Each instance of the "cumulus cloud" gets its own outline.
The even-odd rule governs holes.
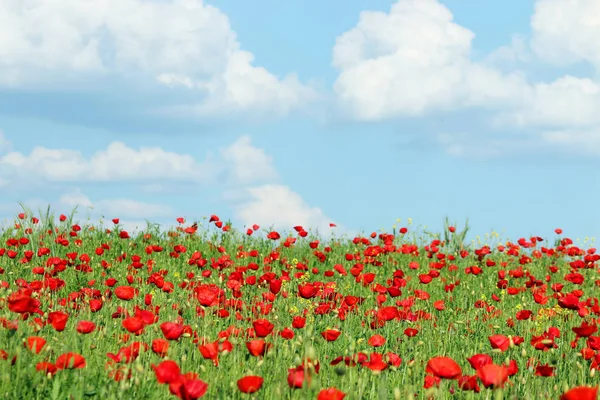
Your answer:
[[[497,121],[506,124],[522,126],[551,127],[580,127],[600,124],[600,84],[588,78],[579,78],[567,75],[549,83],[540,83],[530,86],[520,100],[519,107],[498,116]]]
[[[130,219],[172,217],[175,211],[169,206],[124,198],[101,199],[93,201],[79,189],[71,189],[79,183],[94,182],[112,183],[125,181],[141,185],[148,192],[161,192],[161,181],[178,182],[189,181],[194,183],[218,185],[217,189],[223,190],[222,197],[226,204],[230,205],[235,219],[247,225],[257,224],[289,229],[296,225],[304,225],[306,229],[317,228],[321,231],[330,231],[328,222],[333,222],[323,211],[304,202],[301,196],[290,188],[279,183],[280,177],[272,158],[265,150],[254,145],[249,136],[241,136],[236,141],[220,150],[217,157],[202,162],[198,161],[191,155],[169,152],[159,147],[143,147],[136,149],[119,142],[114,143],[88,157],[76,150],[54,149],[36,147],[28,154],[13,151],[0,156],[0,179],[4,179],[6,184],[26,183],[33,187],[39,187],[45,183],[53,183],[69,188],[68,192],[60,197],[58,203],[59,208],[72,208],[76,206],[92,211],[97,221],[102,214],[108,218],[117,217]]]
[[[210,76],[223,70],[228,61],[228,56],[238,50],[239,44],[226,16],[215,7],[203,4],[202,0],[182,0],[155,2],[136,0],[113,0],[81,2],[76,0],[65,0],[24,2],[19,0],[3,0],[0,4],[0,63],[5,70],[20,70],[14,73],[24,82],[34,79],[45,79],[31,74],[33,70],[87,72],[114,72],[130,76],[141,73],[155,74],[163,72],[196,74]]]
[[[379,120],[401,117],[414,117],[433,112],[446,112],[459,109],[482,108],[491,112],[490,129],[520,129],[525,136],[515,141],[514,137],[476,137],[480,145],[465,142],[460,139],[450,140],[445,133],[436,139],[453,155],[463,155],[470,151],[493,155],[513,149],[515,144],[530,143],[532,131],[538,135],[533,138],[547,145],[573,148],[598,145],[595,136],[600,130],[600,83],[594,79],[565,75],[549,82],[530,82],[521,71],[505,67],[530,61],[532,55],[562,65],[584,60],[600,67],[600,37],[596,34],[600,26],[600,3],[592,0],[537,0],[532,23],[532,36],[529,42],[522,36],[514,35],[511,43],[492,52],[480,62],[473,61],[470,54],[474,33],[454,22],[451,11],[437,0],[397,0],[388,13],[366,11],[361,14],[357,25],[337,38],[333,53],[333,65],[340,71],[334,87],[340,106],[353,118],[365,120]],[[488,147],[487,151],[480,151],[481,146]],[[580,149],[589,154],[589,149]]]
[[[266,154],[265,150],[252,145],[251,140],[249,136],[242,136],[232,144],[221,151],[221,155],[228,169],[231,183],[238,184],[249,184],[261,181],[268,181],[272,182],[279,179],[279,175],[273,163],[272,157]]]
[[[532,34],[532,47],[536,54],[544,60],[557,65],[563,66],[582,61],[592,63],[596,68],[600,68],[600,38],[598,34],[600,27],[600,2],[593,0],[537,0],[535,4],[535,11],[531,20]]]
[[[357,26],[337,38],[333,53],[333,65],[341,72],[333,87],[342,105],[358,118],[368,120],[376,120],[400,116],[417,116],[432,110],[445,110],[471,106],[497,106],[521,95],[524,88],[522,75],[515,73],[506,75],[485,65],[472,62],[470,58],[471,44],[475,34],[454,22],[451,11],[436,0],[400,0],[392,6],[389,13],[365,11],[361,13]]]
[[[242,50],[226,15],[217,8],[198,0],[175,0],[155,1],[133,0],[95,0],[89,1],[69,0],[39,1],[1,0],[0,5],[0,85],[19,86],[55,86],[60,88],[70,84],[90,84],[100,77],[110,78],[117,76],[133,82],[145,81],[197,89],[206,97],[188,110],[206,114],[224,113],[228,110],[263,110],[273,108],[284,114],[310,98],[313,92],[292,75],[280,79],[263,68],[252,65],[253,54]]]
[[[159,147],[141,147],[137,149],[132,148],[121,142],[112,142],[106,149],[98,151],[87,159],[80,151],[67,149],[53,149],[37,146],[28,154],[14,151],[0,156],[0,179],[17,182],[45,181],[50,182],[110,182],[121,181],[154,182],[163,180],[180,182],[185,181],[201,182],[211,180],[218,171],[218,167],[211,163],[210,160],[200,163],[195,160],[193,156],[166,151]]]
[[[230,185],[246,185],[264,182],[273,182],[279,180],[279,175],[273,163],[273,159],[264,150],[253,145],[249,136],[241,136],[235,142],[220,150],[218,157],[209,156],[201,162],[192,155],[167,151],[160,147],[147,147],[133,148],[121,142],[114,142],[108,145],[106,149],[100,150],[88,157],[78,150],[49,148],[38,146],[34,147],[29,154],[13,151],[0,154],[0,178],[6,182],[69,183],[104,182],[132,182],[140,184],[146,192],[161,192],[162,184],[188,182],[203,184],[217,181]],[[8,148],[9,142],[0,133],[0,148]]]
[[[277,229],[290,229],[299,224],[306,229],[317,229],[322,233],[330,232],[329,222],[334,222],[319,208],[308,205],[299,194],[295,192],[287,186],[274,184],[267,184],[245,188],[243,192],[245,197],[243,201],[233,206],[235,216],[248,226],[256,223],[265,227],[272,226]]]
[[[231,57],[224,71],[214,76],[208,81],[196,80],[188,75],[168,74],[162,74],[157,77],[158,82],[171,87],[181,86],[190,89],[196,89],[207,95],[205,101],[197,104],[169,107],[163,108],[164,112],[169,112],[177,114],[195,114],[203,116],[213,116],[222,117],[230,115],[231,110],[247,112],[262,112],[271,115],[285,115],[311,101],[317,99],[317,92],[313,89],[300,83],[296,75],[290,74],[281,79],[270,73],[264,67],[252,67],[253,55],[245,51],[237,51]]]
[[[297,225],[303,225],[307,229],[312,228],[324,233],[332,231],[328,223],[333,222],[320,208],[311,206],[304,201],[301,195],[288,186],[279,183],[280,178],[271,156],[267,154],[265,150],[254,146],[248,136],[244,136],[220,152],[227,166],[229,179],[233,187],[226,190],[222,193],[223,199],[231,206],[235,219],[247,226],[258,224],[264,227],[272,226],[278,229],[290,229]]]

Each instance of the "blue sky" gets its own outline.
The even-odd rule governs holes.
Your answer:
[[[68,212],[77,204],[81,220],[120,217],[128,229],[145,226],[144,219],[170,225],[179,215],[192,220],[215,213],[240,228],[256,223],[284,230],[298,224],[328,232],[333,221],[341,232],[369,232],[408,224],[406,219],[439,231],[445,216],[462,224],[468,216],[474,236],[496,231],[511,239],[533,235],[550,237],[558,226],[575,239],[599,235],[600,215],[593,201],[600,196],[598,177],[600,150],[600,41],[595,33],[600,29],[600,2],[580,0],[492,1],[471,0],[327,1],[286,1],[112,0],[103,2],[62,0],[26,8],[17,0],[0,0],[0,81],[0,220],[12,218],[19,210],[19,200],[38,210],[50,203],[56,212]]]

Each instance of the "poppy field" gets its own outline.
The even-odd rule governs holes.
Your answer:
[[[313,234],[308,227],[298,226],[286,233],[255,225],[237,229],[213,214],[200,225],[179,217],[172,228],[162,231],[152,225],[138,233],[125,232],[115,217],[109,229],[76,221],[74,214],[36,216],[26,211],[0,232],[0,397],[34,399],[321,399],[541,399],[584,400],[597,398],[597,370],[600,364],[600,317],[598,261],[596,250],[568,237],[559,229],[542,235],[508,240],[487,234],[484,242],[465,243],[466,231],[446,223],[440,234],[423,231],[408,223],[386,232],[374,232],[352,237]]]

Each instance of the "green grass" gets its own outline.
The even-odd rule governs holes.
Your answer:
[[[192,334],[170,342],[167,358],[177,362],[182,373],[195,372],[208,386],[204,399],[314,399],[323,388],[335,387],[346,393],[346,399],[398,399],[423,398],[524,399],[557,398],[570,387],[595,384],[597,378],[579,352],[587,343],[581,338],[575,350],[569,344],[576,338],[571,328],[598,318],[590,306],[586,318],[558,306],[549,285],[563,282],[562,294],[582,289],[581,302],[596,295],[597,266],[578,270],[586,278],[580,286],[564,280],[572,261],[583,257],[570,257],[557,250],[556,235],[528,250],[516,244],[517,256],[498,251],[495,244],[481,262],[473,251],[482,247],[464,244],[466,231],[451,233],[447,229],[439,236],[446,244],[431,245],[435,235],[410,229],[407,234],[396,233],[386,252],[384,241],[367,236],[372,245],[354,244],[351,238],[322,239],[315,250],[308,245],[317,237],[283,233],[278,241],[266,239],[267,231],[261,229],[250,236],[234,229],[224,232],[212,225],[191,235],[175,231],[161,233],[156,227],[125,240],[118,237],[118,226],[110,233],[84,226],[73,236],[74,215],[61,223],[49,212],[35,225],[28,216],[0,232],[2,280],[7,287],[0,290],[0,316],[4,322],[15,321],[19,329],[0,328],[0,348],[7,353],[7,360],[0,360],[0,393],[3,398],[52,399],[172,399],[168,386],[158,383],[151,365],[163,360],[151,350],[143,351],[133,363],[120,365],[131,372],[131,378],[115,381],[109,373],[107,353],[113,353],[137,340],[150,345],[154,339],[163,338],[159,324],[181,318],[199,338],[215,341],[230,325],[246,331],[256,318],[266,318],[275,325],[274,333],[264,339],[273,346],[263,359],[249,355],[245,336],[229,337],[233,351],[220,354],[218,367],[202,356]],[[481,393],[460,390],[454,380],[442,380],[439,388],[423,389],[426,363],[434,356],[450,356],[461,366],[464,375],[476,375],[466,359],[478,353],[490,354],[497,365],[515,359],[520,371],[501,389],[485,389],[480,383]],[[369,328],[378,309],[376,287],[389,287],[397,270],[404,272],[405,285],[396,299],[388,295],[382,306],[394,306],[400,301],[412,298],[416,289],[428,292],[428,300],[415,299],[410,312],[430,316],[413,321],[395,319],[376,329]],[[44,288],[31,295],[40,300],[42,315],[30,314],[27,320],[7,308],[7,298],[21,286],[44,280],[44,276],[32,273],[34,267],[44,267],[45,272],[64,281],[64,288],[54,292]],[[243,302],[238,314],[229,307],[230,316],[222,319],[213,312],[226,306],[204,307],[204,317],[197,314],[201,305],[191,289],[179,287],[184,283],[214,284],[224,290],[226,299]],[[133,315],[134,306],[151,311],[159,305],[158,323],[146,326],[142,334],[122,343],[122,319],[111,316],[119,305]],[[364,366],[329,365],[336,356],[393,352],[402,358],[402,365],[376,373]],[[60,370],[52,377],[35,370],[40,361],[55,362],[58,356],[67,352],[80,353],[87,361],[83,369]],[[302,389],[290,389],[287,382],[288,370],[301,364],[306,357],[320,361],[320,370]],[[290,278],[274,298],[269,315],[261,315],[257,307],[271,302],[262,298],[270,290],[268,284],[246,285],[247,278],[281,278],[286,272]],[[303,299],[298,296],[298,283],[319,282],[336,284],[329,299]],[[562,333],[555,341],[559,348],[546,351],[535,350],[529,341],[553,325]],[[492,351],[488,337],[493,334],[524,337],[525,342],[504,352]],[[41,328],[33,322],[37,316],[43,324],[49,311],[64,311],[70,315],[65,330],[59,333],[49,323]],[[248,374],[264,377],[262,388],[252,395],[240,393],[235,382]],[[528,275],[544,282],[549,300],[544,306],[534,302],[531,288],[527,288]],[[295,338],[287,340],[275,333],[291,326],[292,317],[301,313],[307,311],[306,327],[294,330]],[[101,291],[104,307],[98,312],[90,312],[88,296],[76,296],[84,287]],[[146,282],[150,275],[149,262],[153,271],[166,270],[164,281],[175,284],[172,294]],[[111,291],[127,282],[128,275],[140,293],[130,301],[119,300]],[[530,358],[555,367],[555,377],[536,376],[526,365]],[[365,299],[341,321],[337,311],[347,295]],[[38,355],[22,345],[29,336],[42,336],[48,342]],[[497,287],[499,270],[505,270],[509,287],[526,289],[513,296]],[[373,283],[364,285],[350,273],[357,262],[364,265],[361,275],[375,273]],[[77,253],[62,272],[53,273],[50,257],[70,260],[68,253]],[[427,284],[420,283],[418,275],[430,272],[432,263],[440,263],[439,275]],[[93,321],[97,328],[86,336],[75,331],[79,320]],[[330,328],[340,329],[343,334],[334,342],[326,342],[320,333]],[[510,278],[508,271],[519,269],[525,253],[532,261],[521,265],[526,273],[522,278]],[[244,276],[239,298],[234,298],[229,281]],[[383,347],[372,348],[367,340],[376,333],[387,339]],[[208,263],[202,268],[187,263],[197,250]],[[329,302],[334,311],[324,315],[314,315],[319,303]],[[520,309],[531,309],[534,319],[519,321],[514,317]],[[531,251],[540,251],[543,246],[558,251],[554,257],[543,253],[539,259]],[[212,263],[227,254],[231,260],[221,271]],[[9,239],[29,238],[29,244],[9,246]],[[466,274],[466,267],[481,266],[481,275]],[[420,330],[415,337],[406,337],[403,332],[410,327]],[[187,249],[176,258],[171,254],[177,244]],[[288,236],[298,237],[296,243],[288,247],[282,246]],[[298,262],[307,266],[305,274],[296,278]],[[419,250],[408,254],[397,251],[415,244]],[[344,277],[332,267],[340,263],[348,273]],[[477,300],[484,300],[492,309],[474,307]],[[142,268],[132,266],[133,255],[139,255]],[[147,253],[147,246],[161,246],[164,251]],[[144,305],[145,294],[153,294],[152,306]],[[104,282],[111,277],[119,281],[112,289]],[[51,254],[37,257],[39,248],[49,248]],[[433,305],[443,299],[446,308],[440,312]],[[543,317],[540,310],[553,309],[556,315]],[[76,270],[79,264],[89,265],[89,273]],[[69,242],[65,247],[56,241],[60,234]],[[453,291],[446,291],[444,286],[459,281]],[[346,254],[360,255],[358,260],[347,261]],[[102,245],[109,245],[101,256],[95,253]],[[82,254],[90,255],[89,263],[79,261]],[[245,255],[252,250],[258,250],[258,258]],[[30,260],[23,260],[26,251],[34,252]],[[245,268],[252,262],[258,264],[258,270]],[[496,266],[485,266],[488,259],[496,261]],[[420,268],[413,270],[408,265],[416,261]],[[15,258],[8,257],[8,250],[17,251]],[[510,317],[516,322],[512,328],[506,324]],[[556,273],[549,272],[550,265],[559,267]],[[326,254],[322,262],[314,251]],[[202,271],[212,271],[209,277],[202,277]],[[461,249],[469,252],[464,258],[459,255]],[[334,271],[331,277],[324,276],[325,271]],[[494,293],[501,301],[491,300]]]

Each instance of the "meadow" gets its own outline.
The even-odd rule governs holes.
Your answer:
[[[124,231],[115,217],[109,229],[78,222],[74,215],[35,215],[27,210],[0,232],[0,397],[31,399],[320,399],[596,399],[600,357],[598,260],[600,256],[557,229],[539,236],[502,240],[496,235],[487,235],[482,242],[466,243],[467,229],[446,224],[438,235],[406,225],[353,237],[319,236],[300,226],[284,233],[257,226],[237,229],[213,214],[199,225],[179,217],[172,229],[162,231],[153,226],[135,234]]]

